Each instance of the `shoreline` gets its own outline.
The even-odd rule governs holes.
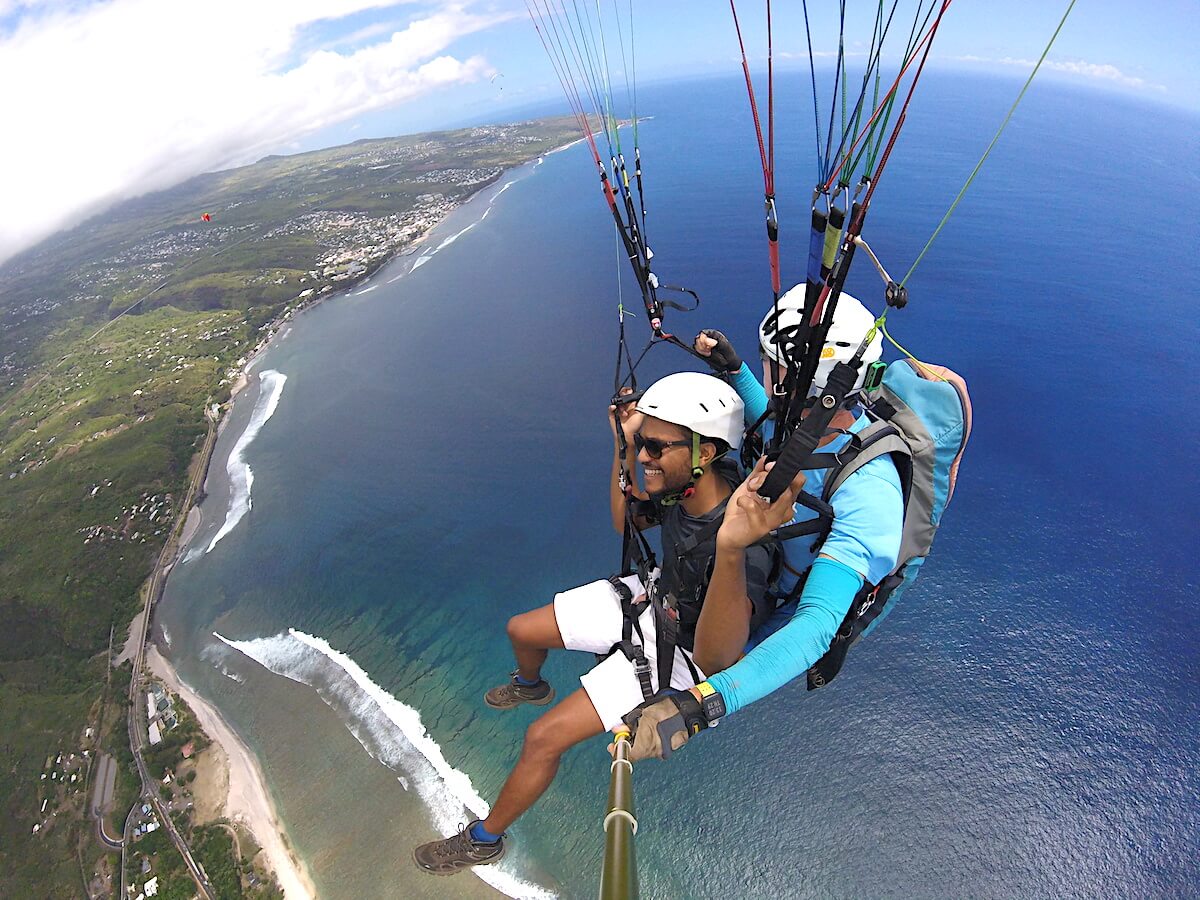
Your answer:
[[[224,768],[227,775],[222,806],[225,817],[245,825],[261,848],[268,865],[288,900],[316,900],[316,888],[301,856],[292,846],[269,791],[259,760],[212,702],[207,701],[180,679],[173,665],[152,641],[146,641],[144,653],[146,667],[189,703],[206,735],[224,753]],[[502,170],[496,177],[453,206],[421,236],[387,256],[337,290],[314,296],[295,306],[289,306],[267,324],[265,337],[247,353],[230,388],[229,398],[220,404],[220,417],[214,428],[219,436],[228,424],[237,397],[251,385],[251,370],[276,343],[288,321],[330,299],[348,296],[400,257],[419,258],[421,248],[454,213],[502,181],[508,175],[525,167],[535,167],[542,158],[580,143],[582,138],[548,151],[511,168]],[[162,594],[174,564],[181,559],[204,523],[200,504],[194,501],[179,514],[184,518],[175,549],[154,574],[163,578]],[[202,471],[201,487],[206,492],[209,470],[216,455],[216,439],[194,462]],[[131,637],[142,616],[153,618],[153,605],[159,598],[149,598],[131,623]]]
[[[542,158],[567,150],[585,140],[581,137],[545,152],[516,166],[503,170],[495,177],[449,209],[446,214],[421,235],[403,247],[393,252],[348,281],[339,290],[314,295],[296,306],[288,306],[265,326],[267,336],[246,353],[244,361],[231,385],[228,399],[219,404],[220,416],[216,426],[218,436],[224,431],[233,408],[234,399],[250,385],[251,371],[261,357],[269,351],[283,332],[283,326],[291,319],[316,308],[327,301],[348,296],[393,262],[407,256],[420,257],[419,251],[436,229],[452,215],[504,179],[506,175],[528,167],[536,167]],[[186,520],[172,560],[163,567],[164,576],[168,574],[173,563],[181,558],[203,523],[203,516],[198,504],[194,503],[180,513]],[[202,486],[207,491],[207,476],[216,447],[214,442],[207,458],[199,460],[205,473]],[[412,268],[401,274],[411,274]]]
[[[225,817],[246,827],[259,845],[287,900],[316,900],[316,888],[302,860],[286,840],[286,832],[266,785],[266,780],[257,758],[213,705],[201,697],[180,678],[171,663],[160,653],[155,645],[149,644],[146,653],[146,663],[151,672],[188,703],[205,733],[224,753],[227,776],[226,795],[221,804]]]

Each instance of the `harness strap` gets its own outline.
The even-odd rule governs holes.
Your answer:
[[[817,517],[818,518],[792,524],[776,530],[760,541],[766,543],[773,539],[780,541],[788,540],[792,538],[806,535],[827,533],[831,529],[832,518]]]
[[[842,454],[841,467],[827,479],[823,492],[824,499],[828,501],[836,490],[853,474],[868,463],[877,458],[890,454],[897,463],[897,469],[902,482],[902,493],[907,504],[911,479],[911,462],[906,466],[901,464],[900,460],[911,460],[912,449],[893,425],[876,421],[859,433],[858,447],[846,447]]]
[[[834,511],[828,500],[816,497],[802,490],[796,497],[795,503],[806,507],[816,512],[820,517],[832,520],[834,516]]]
[[[906,566],[901,566],[897,571],[888,575],[877,585],[865,583],[856,595],[828,650],[807,670],[807,690],[814,690],[826,685],[836,677],[843,665],[849,649],[861,636],[866,629],[882,612],[890,596],[905,579]]]
[[[626,499],[624,527],[622,537],[622,574],[632,574],[636,572],[642,580],[643,584],[647,583],[651,573],[657,565],[653,550],[645,536],[636,526],[635,517],[640,516],[646,517],[646,506],[650,512],[654,512],[653,504],[628,494]]]
[[[850,363],[838,363],[828,377],[825,387],[808,415],[786,441],[772,470],[768,473],[758,493],[772,501],[776,500],[800,470],[817,445],[847,395],[854,388],[860,361],[857,357]]]
[[[632,590],[617,576],[613,575],[607,579],[618,595],[622,612],[622,639],[611,648],[608,655],[618,650],[633,664],[644,698],[648,700],[654,693],[650,672],[649,662],[642,647],[644,637],[638,619],[651,601],[647,600],[634,604]],[[632,638],[635,628],[640,642],[634,642]]]
[[[678,642],[678,612],[671,597],[665,602],[657,596],[657,590],[650,593],[650,599],[655,617],[656,647],[658,683],[661,691],[670,687],[675,652]]]
[[[684,557],[690,555],[702,543],[715,536],[723,522],[723,506],[721,514],[704,525],[693,534],[679,542],[676,549],[676,557]]]

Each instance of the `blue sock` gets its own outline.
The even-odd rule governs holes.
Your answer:
[[[480,843],[494,843],[498,842],[502,839],[503,835],[496,835],[491,833],[484,829],[482,821],[476,821],[470,829],[470,835],[473,840]]]
[[[521,676],[518,671],[515,675],[515,682],[520,685],[527,686],[533,686],[540,683],[541,679],[528,680]]]

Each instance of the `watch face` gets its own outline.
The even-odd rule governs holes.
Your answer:
[[[704,698],[703,703],[703,711],[710,724],[714,723],[725,715],[725,706],[723,698],[720,693],[714,693]]]

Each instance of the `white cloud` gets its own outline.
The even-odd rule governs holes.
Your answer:
[[[458,38],[507,20],[511,14],[476,14],[462,3],[448,3],[411,21],[388,38],[343,54],[327,49],[344,43],[332,37],[323,50],[300,51],[304,29],[326,28],[352,13],[399,5],[393,0],[290,0],[286,3],[259,3],[240,0],[110,0],[88,6],[47,3],[28,13],[0,37],[0,117],[4,124],[0,189],[5,214],[0,219],[0,261],[110,202],[171,185],[203,171],[248,162],[287,147],[299,138],[365,112],[390,107],[442,87],[486,77],[492,70],[481,56],[462,59],[445,53]]]
[[[1161,91],[1166,91],[1165,86],[1148,82],[1142,78],[1124,73],[1116,65],[1093,63],[1080,60],[1047,60],[1042,63],[1042,69],[1098,80],[1107,81],[1126,88]],[[1012,66],[1030,70],[1036,65],[1036,60],[1010,57],[992,58],[967,55],[955,57],[956,61],[973,63]]]

